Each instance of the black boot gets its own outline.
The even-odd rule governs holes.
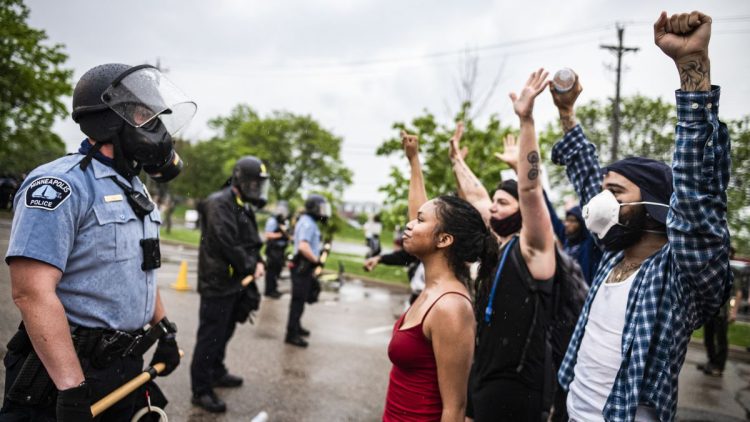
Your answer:
[[[214,379],[213,386],[216,387],[220,387],[233,388],[240,387],[243,383],[243,378],[238,376],[233,375],[229,373],[227,373],[222,376],[215,380]]]
[[[299,347],[304,348],[308,347],[308,342],[305,340],[299,335],[287,335],[285,341],[285,343]]]
[[[226,404],[220,399],[216,395],[213,391],[207,393],[199,395],[193,395],[191,400],[192,404],[200,407],[209,412],[214,413],[224,413],[226,410]]]

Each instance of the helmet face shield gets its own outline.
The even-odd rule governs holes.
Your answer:
[[[331,205],[327,202],[323,202],[319,205],[319,209],[320,217],[329,218],[330,218],[332,214]]]
[[[126,71],[121,79],[115,82],[105,90],[101,97],[102,101],[129,124],[134,127],[139,128],[143,127],[148,128],[149,124],[153,125],[156,118],[160,119],[169,133],[173,135],[193,118],[197,108],[196,103],[190,100],[170,81],[157,69],[152,67],[135,67],[131,72]]]
[[[262,207],[267,202],[269,187],[269,180],[265,178],[261,179],[252,179],[239,182],[238,188],[244,201],[245,200],[251,202],[258,206]]]

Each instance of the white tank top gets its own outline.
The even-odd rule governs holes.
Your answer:
[[[567,407],[570,420],[578,422],[603,421],[603,410],[622,362],[622,335],[629,292],[638,270],[624,281],[617,283],[605,283],[601,285],[591,305],[590,311],[574,369],[574,378],[570,386],[567,398]],[[658,417],[654,409],[639,405],[635,421],[640,422],[658,421]]]

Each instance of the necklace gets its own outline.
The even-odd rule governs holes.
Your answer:
[[[634,263],[626,263],[622,261],[614,268],[610,276],[607,281],[607,283],[618,283],[626,279],[636,270],[641,266],[642,262]]]

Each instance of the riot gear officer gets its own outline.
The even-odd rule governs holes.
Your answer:
[[[275,213],[267,219],[265,227],[267,272],[265,278],[265,295],[272,298],[277,299],[281,297],[281,293],[277,290],[277,280],[284,266],[286,258],[285,253],[290,237],[287,231],[288,224],[289,210],[288,205],[286,201],[279,201],[276,205]]]
[[[331,208],[325,197],[317,194],[311,194],[305,202],[305,212],[298,220],[294,230],[294,256],[292,272],[292,295],[285,342],[298,347],[307,347],[308,343],[303,337],[308,336],[310,332],[301,326],[301,317],[304,310],[305,302],[309,299],[315,276],[315,268],[321,265],[319,258],[322,250],[321,232],[315,221],[325,223],[331,215]]]
[[[214,387],[239,387],[244,383],[242,378],[229,372],[224,363],[226,347],[234,332],[237,322],[245,322],[256,304],[248,305],[249,294],[258,295],[256,280],[264,276],[265,266],[260,255],[262,243],[258,231],[254,208],[265,205],[268,177],[265,167],[257,157],[247,156],[239,159],[235,165],[227,186],[212,194],[199,205],[201,229],[198,270],[198,291],[200,295],[199,325],[191,369],[192,403],[210,412],[219,413],[226,411],[226,404],[215,394]],[[242,280],[249,280],[251,276],[255,281],[245,285]]]
[[[91,421],[91,404],[142,372],[144,352],[159,339],[152,363],[165,362],[164,376],[175,369],[180,360],[175,334],[177,329],[168,319],[156,285],[154,270],[160,267],[159,230],[161,219],[137,174],[143,169],[156,181],[167,181],[178,175],[181,163],[173,148],[171,135],[193,117],[196,107],[154,67],[105,64],[85,72],[74,89],[72,116],[86,136],[77,154],[71,154],[35,168],[22,184],[15,201],[15,214],[6,259],[10,269],[13,292],[24,322],[9,343],[5,359],[6,393],[0,418],[69,421]],[[130,394],[99,416],[104,421],[129,421],[135,411],[136,394]]]

